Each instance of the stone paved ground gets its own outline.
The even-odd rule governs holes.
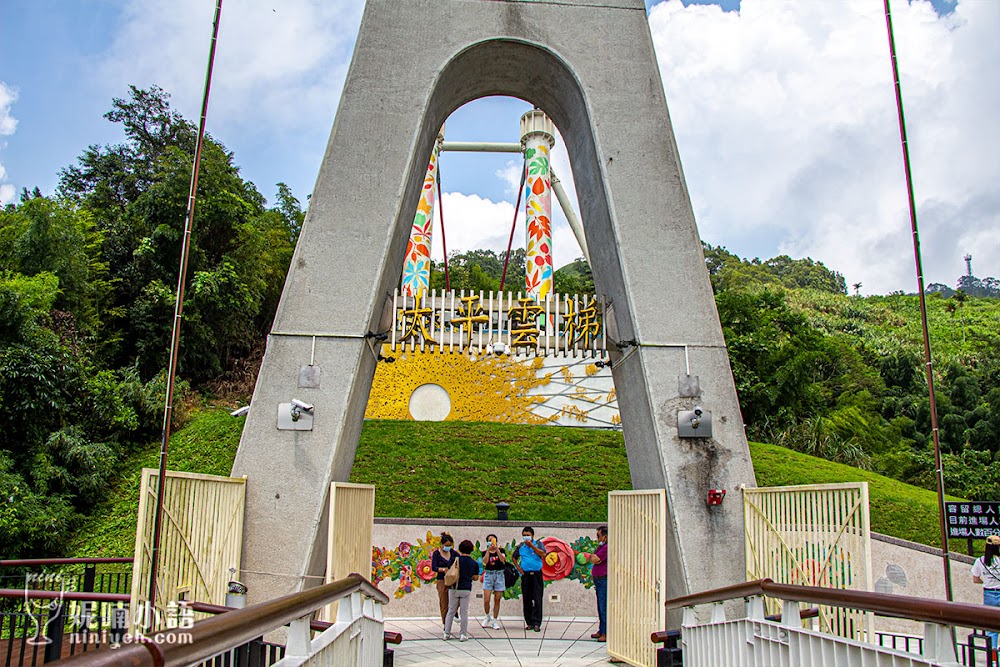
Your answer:
[[[395,647],[395,667],[407,667],[436,665],[453,666],[539,667],[544,666],[572,667],[609,664],[605,644],[594,641],[589,637],[597,629],[597,619],[592,617],[574,618],[551,618],[544,622],[540,633],[526,632],[521,618],[501,618],[502,628],[498,630],[480,628],[480,616],[469,619],[469,640],[459,643],[457,622],[453,629],[456,639],[443,641],[441,623],[439,618],[386,619],[385,630],[402,632],[405,641]]]

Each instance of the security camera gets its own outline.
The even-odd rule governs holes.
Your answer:
[[[696,406],[692,409],[696,417],[701,417],[703,413],[703,408],[700,406]]]
[[[234,417],[239,417],[247,415],[251,406],[243,406],[233,411],[229,414]]]
[[[498,342],[493,345],[492,349],[494,354],[499,355],[504,355],[507,351],[507,347],[505,343],[501,342]]]
[[[315,407],[311,404],[306,403],[298,399],[293,398],[291,401],[292,406],[306,412],[312,412]]]

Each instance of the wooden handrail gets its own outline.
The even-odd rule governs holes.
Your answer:
[[[247,643],[273,630],[305,616],[330,603],[358,592],[385,605],[390,599],[373,584],[359,574],[353,573],[340,580],[199,621],[191,628],[178,628],[156,633],[160,641],[123,645],[117,649],[88,652],[61,662],[70,667],[109,667],[123,665],[134,667],[179,667],[203,662],[217,655]],[[181,638],[187,639],[188,634],[192,640],[188,643],[179,643]]]
[[[10,559],[0,560],[0,567],[26,567],[37,566],[90,564],[133,563],[134,559],[131,557],[102,557],[86,558],[83,557],[79,558],[53,558],[31,559]]]
[[[236,608],[195,601],[189,605],[193,611],[212,614],[218,614],[239,610]],[[384,636],[386,643],[399,644],[403,641],[402,633],[385,631]],[[310,630],[321,632],[332,626],[333,624],[325,621],[315,620],[310,621]]]
[[[657,644],[664,643],[672,637],[676,637],[680,635],[680,630],[668,630],[666,631],[658,631],[651,633],[650,638],[653,643]],[[819,609],[815,607],[811,607],[800,611],[800,618],[805,619],[819,617]],[[765,620],[780,622],[782,614],[766,615]]]
[[[666,602],[667,608],[673,609],[725,601],[736,598],[762,595],[786,600],[869,611],[884,616],[955,626],[1000,631],[1000,608],[974,604],[936,600],[900,595],[796,585],[780,584],[766,578],[760,580],[712,590],[672,599]]]

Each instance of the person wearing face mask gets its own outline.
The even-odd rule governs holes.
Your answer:
[[[522,530],[522,543],[515,551],[514,555],[517,567],[521,574],[522,590],[523,613],[525,622],[525,630],[533,630],[539,633],[543,614],[543,601],[544,583],[542,575],[542,564],[546,553],[544,545],[539,541],[534,539],[534,530],[529,526]]]
[[[596,594],[599,623],[598,631],[590,636],[600,642],[606,642],[607,624],[607,572],[608,530],[607,526],[600,526],[597,530],[597,538],[599,546],[594,553],[588,555],[588,562],[593,564],[591,572]]]
[[[486,540],[486,548],[482,556],[484,572],[483,580],[484,618],[480,625],[484,628],[492,624],[492,629],[500,630],[499,613],[500,604],[505,587],[504,567],[506,563],[506,553],[504,549],[498,546],[496,534],[488,534]],[[491,615],[491,597],[493,602],[493,610]]]
[[[449,587],[445,585],[444,577],[457,555],[454,551],[454,539],[447,533],[441,533],[441,547],[433,552],[431,566],[436,573],[436,584],[439,601],[439,607],[442,623],[445,623],[449,605]]]

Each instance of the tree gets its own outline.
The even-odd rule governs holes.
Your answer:
[[[144,379],[153,378],[166,364],[171,318],[195,142],[195,127],[169,108],[169,96],[156,86],[144,91],[132,85],[128,99],[115,99],[105,118],[122,126],[126,142],[111,146],[90,146],[75,165],[63,170],[59,191],[72,204],[89,212],[102,238],[100,260],[116,269],[110,305],[124,316],[103,332],[114,367],[136,363]],[[181,338],[180,372],[189,378],[203,382],[219,374],[233,359],[249,353],[253,340],[264,334],[269,326],[304,216],[298,201],[287,186],[279,183],[276,207],[269,209],[254,185],[242,178],[230,152],[207,136],[202,154],[187,281],[190,286]]]

